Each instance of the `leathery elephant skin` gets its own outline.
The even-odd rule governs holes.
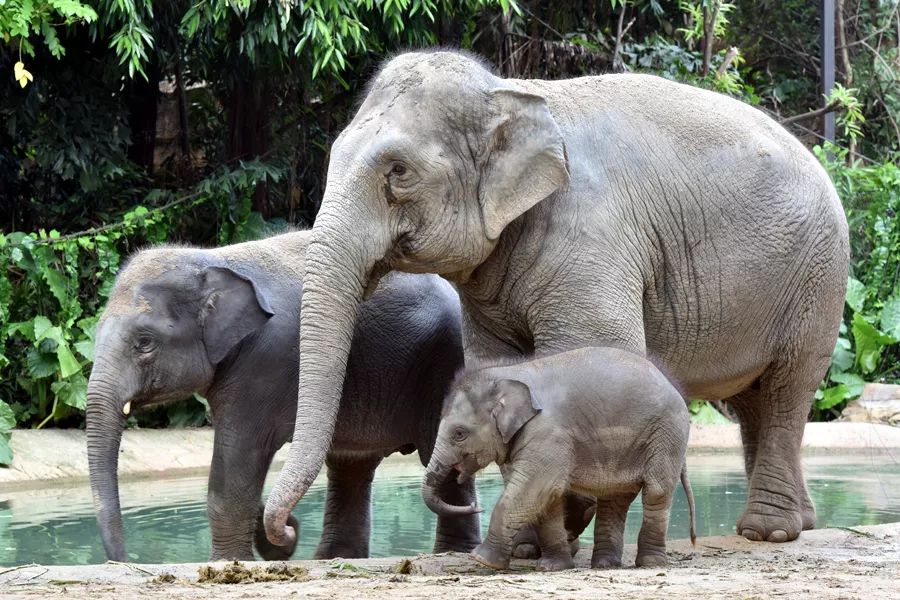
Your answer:
[[[199,393],[208,399],[215,430],[207,503],[212,539],[211,559],[254,560],[253,544],[264,559],[288,559],[296,543],[270,544],[263,531],[261,497],[265,476],[277,449],[291,439],[295,417],[298,378],[297,345],[305,256],[311,233],[301,231],[211,250],[182,247],[161,247],[140,252],[122,269],[98,326],[95,362],[88,387],[87,430],[90,477],[101,536],[109,559],[126,560],[117,478],[117,453],[127,415],[142,408]],[[334,438],[326,438],[328,484],[323,531],[316,557],[367,557],[369,549],[371,487],[374,471],[382,459],[396,450],[407,453],[417,450],[423,466],[429,461],[438,425],[443,397],[463,361],[459,301],[450,284],[436,276],[397,273],[385,279],[359,312]],[[481,540],[476,515],[438,519],[435,551],[469,550]],[[450,482],[440,492],[447,502],[467,503],[475,500],[475,484]]]
[[[435,447],[423,481],[423,499],[436,514],[457,514],[463,507],[449,506],[439,498],[439,483],[459,473],[457,480],[465,480],[492,462],[499,465],[505,481],[504,492],[492,511],[489,531],[483,543],[471,551],[476,560],[492,568],[507,569],[516,534],[528,524],[537,527],[541,557],[536,568],[551,571],[575,567],[565,527],[562,496],[568,488],[596,498],[597,509],[591,565],[595,568],[621,567],[627,509],[641,492],[644,518],[638,538],[636,565],[642,568],[666,566],[666,533],[675,490],[680,480],[688,498],[691,542],[696,539],[693,496],[684,463],[690,426],[688,409],[680,393],[652,363],[640,355],[613,348],[583,348],[522,362],[469,369],[451,387]]]
[[[547,353],[590,345],[615,346],[655,357],[688,397],[728,401],[740,419],[749,484],[746,508],[736,530],[750,540],[789,541],[816,522],[800,465],[800,444],[814,392],[828,366],[843,308],[849,253],[847,224],[839,199],[824,170],[800,142],[760,111],[722,95],[647,75],[625,74],[552,81],[499,79],[477,59],[464,54],[427,50],[395,56],[375,76],[357,113],[332,146],[326,189],[309,246],[299,345],[301,358],[295,445],[265,508],[267,537],[282,544],[294,534],[285,522],[292,506],[303,496],[325,459],[324,446],[309,431],[328,438],[335,423],[356,308],[382,274],[392,270],[437,273],[455,283],[462,302],[466,360]],[[565,516],[573,534],[584,522],[581,512]]]

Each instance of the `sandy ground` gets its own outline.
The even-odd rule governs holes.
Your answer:
[[[597,571],[588,569],[590,549],[582,549],[576,559],[578,569],[559,573],[536,573],[529,561],[514,561],[510,571],[490,572],[462,554],[424,555],[409,559],[378,559],[343,561],[293,561],[287,565],[306,569],[300,581],[287,581],[228,584],[197,583],[199,565],[141,565],[113,564],[73,567],[47,567],[36,565],[0,570],[0,597],[11,600],[50,597],[79,599],[172,598],[215,598],[224,600],[250,598],[381,598],[395,600],[418,598],[515,600],[557,598],[726,598],[733,599],[790,598],[851,599],[900,598],[900,523],[805,532],[798,541],[786,544],[752,543],[736,536],[701,538],[693,551],[688,541],[674,541],[669,544],[670,567],[663,569],[628,568]],[[634,546],[626,548],[626,564],[633,564]],[[277,563],[255,563],[263,567]]]

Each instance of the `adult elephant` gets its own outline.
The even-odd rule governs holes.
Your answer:
[[[215,249],[163,246],[138,252],[120,272],[98,326],[95,360],[88,387],[87,438],[90,478],[101,536],[109,559],[126,560],[117,478],[118,452],[126,417],[134,411],[200,393],[209,401],[215,432],[207,502],[212,541],[211,559],[254,560],[253,545],[265,559],[289,559],[296,545],[271,545],[262,528],[261,498],[265,477],[275,452],[292,437],[298,383],[297,338],[304,260],[310,232],[301,231]],[[373,473],[383,458],[397,450],[407,453],[417,450],[422,464],[428,463],[436,437],[444,394],[463,362],[459,301],[451,286],[437,276],[396,274],[384,280],[375,294],[360,307],[347,372],[335,435],[326,440],[328,479],[322,536],[315,557],[368,557]],[[480,541],[478,515],[439,517],[433,550],[470,550]],[[474,483],[447,481],[440,494],[461,504],[475,503]]]
[[[289,541],[294,533],[284,520],[320,469],[333,428],[357,305],[388,270],[438,273],[455,283],[462,301],[467,358],[543,353],[583,345],[608,344],[657,357],[690,397],[730,401],[739,416],[749,485],[747,504],[736,528],[747,539],[783,542],[814,526],[815,514],[801,473],[800,444],[813,394],[828,365],[841,317],[848,265],[848,230],[841,204],[824,170],[799,142],[761,112],[728,97],[647,75],[612,75],[556,81],[500,79],[469,55],[427,50],[395,57],[376,76],[357,114],[333,145],[326,189],[309,248],[300,338],[300,379],[295,444],[265,509],[266,532],[273,542]]]

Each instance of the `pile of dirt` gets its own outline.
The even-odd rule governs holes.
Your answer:
[[[255,566],[248,568],[237,560],[221,569],[208,565],[201,566],[198,570],[198,583],[242,584],[262,582],[285,581],[299,582],[310,580],[309,571],[303,566],[291,566],[281,563],[271,564],[263,566]]]

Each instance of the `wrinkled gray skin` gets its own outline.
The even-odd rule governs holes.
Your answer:
[[[327,187],[312,233],[300,336],[301,363],[295,445],[266,506],[265,521],[268,538],[283,544],[295,534],[285,520],[321,468],[337,412],[349,341],[358,304],[386,270],[438,273],[455,283],[463,304],[463,332],[467,359],[542,354],[590,345],[613,346],[655,356],[690,397],[728,401],[739,416],[749,485],[747,503],[736,530],[750,540],[788,541],[815,524],[815,512],[805,487],[800,461],[801,438],[815,390],[828,365],[840,321],[848,269],[848,227],[836,192],[819,163],[798,141],[760,111],[728,97],[651,76],[626,74],[553,81],[500,79],[467,56],[445,52],[405,53],[391,60],[375,78],[360,109],[332,147]]]
[[[98,327],[95,361],[88,388],[87,429],[90,476],[98,522],[108,558],[126,561],[117,482],[117,459],[127,406],[129,411],[199,393],[208,399],[216,430],[208,490],[208,515],[212,536],[212,559],[253,560],[253,543],[265,559],[289,559],[296,545],[271,545],[264,535],[260,500],[266,472],[277,449],[291,438],[295,416],[298,374],[297,355],[298,310],[308,232],[298,232],[212,250],[166,247],[139,252],[121,272]],[[428,462],[436,435],[444,395],[462,362],[458,299],[451,286],[437,277],[397,274],[385,279],[375,294],[360,309],[334,439],[327,452],[328,478],[324,526],[316,557],[367,557],[369,548],[371,484],[375,468],[384,457],[398,450],[406,454],[416,449],[423,464]],[[481,540],[476,516],[439,518],[434,551],[469,550]],[[439,492],[449,502],[464,504],[475,501],[474,485],[450,482]]]
[[[506,488],[492,513],[488,536],[471,554],[480,562],[495,569],[508,568],[514,537],[525,525],[537,525],[541,554],[537,569],[552,571],[574,567],[564,523],[563,493],[568,489],[597,498],[592,568],[621,567],[626,514],[631,503],[642,491],[643,521],[638,540],[636,566],[665,566],[665,542],[670,509],[679,479],[684,485],[689,504],[691,540],[695,539],[693,497],[684,466],[689,432],[689,414],[682,396],[653,364],[639,355],[612,348],[583,348],[513,365],[470,369],[454,383],[449,394],[436,445],[423,482],[423,499],[436,514],[455,514],[466,507],[448,507],[440,497],[441,486],[455,470],[463,481],[494,461],[502,468]]]

